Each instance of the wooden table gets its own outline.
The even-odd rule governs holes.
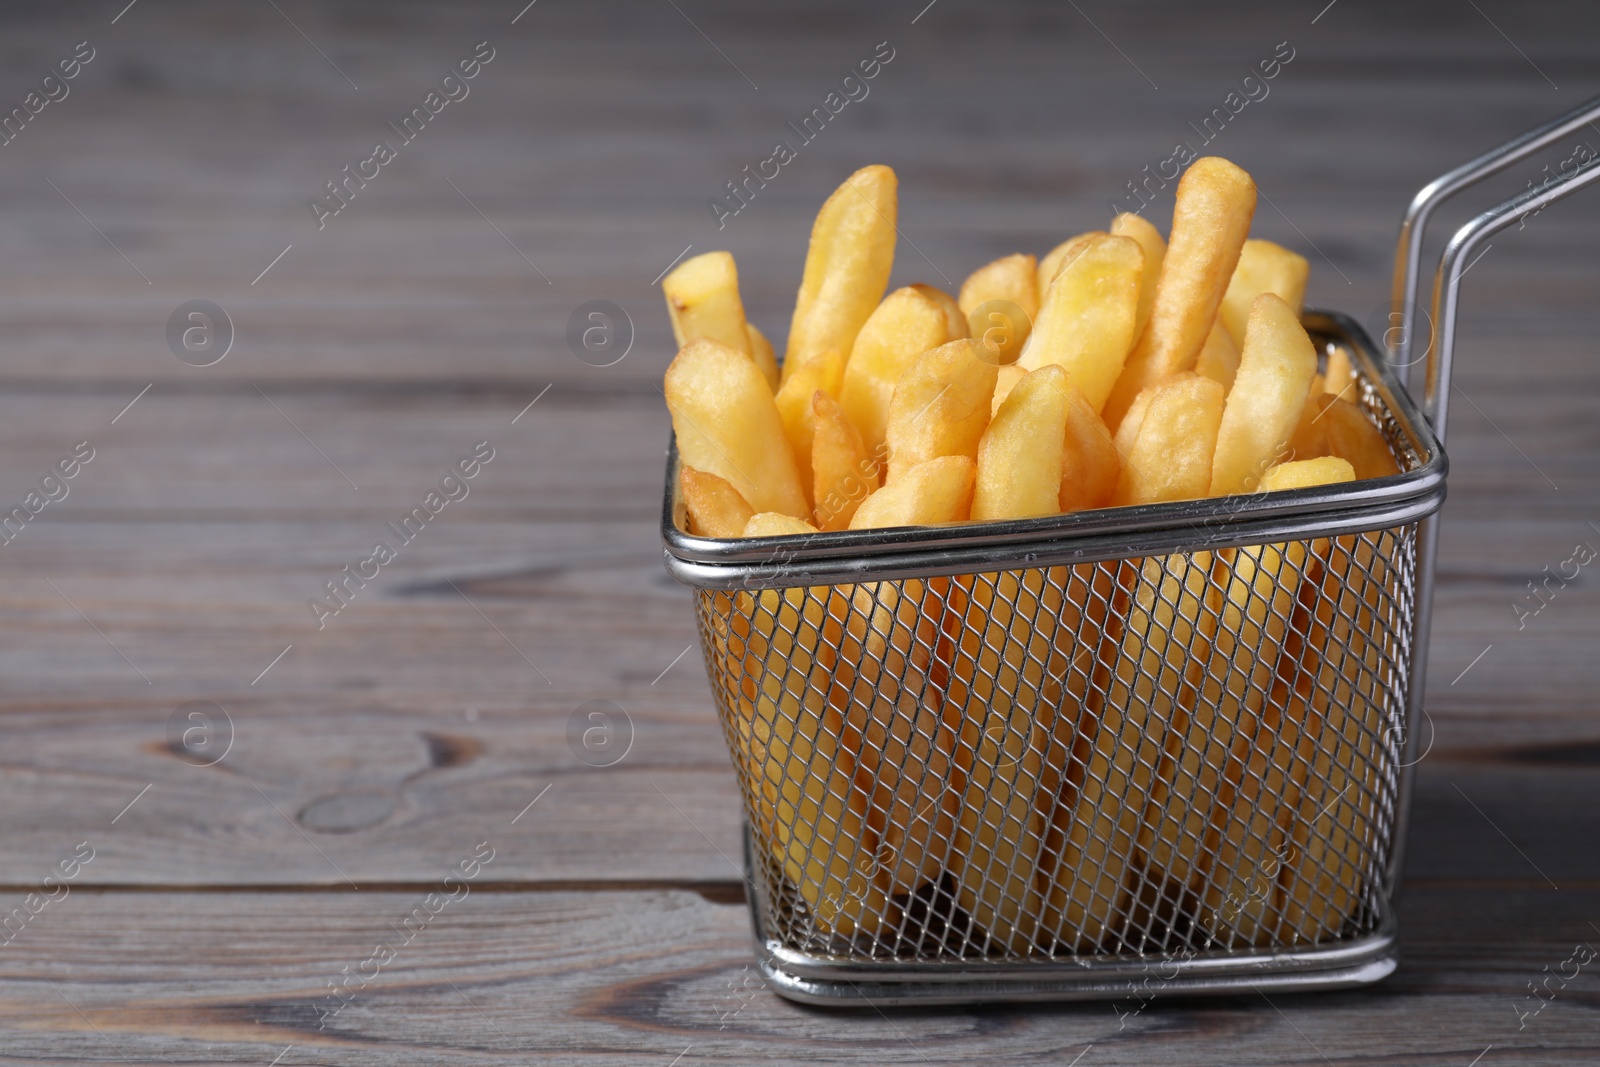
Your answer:
[[[1498,238],[1468,279],[1428,701],[1435,736],[1419,771],[1402,903],[1404,964],[1379,988],[1330,995],[1161,1002],[1122,1016],[1106,1004],[841,1014],[802,1009],[758,989],[740,880],[737,797],[696,650],[688,592],[663,575],[656,526],[667,419],[657,385],[672,350],[654,279],[687,247],[733,249],[753,319],[781,337],[815,207],[849,169],[884,161],[900,172],[902,242],[894,279],[953,287],[977,263],[1103,224],[1107,201],[1286,42],[1295,58],[1208,146],[1251,169],[1265,194],[1255,232],[1303,250],[1315,263],[1311,300],[1381,323],[1396,219],[1410,192],[1440,171],[1597,91],[1591,7],[1568,3],[1178,5],[910,3],[753,6],[721,1],[215,4],[95,0],[7,14],[0,104],[10,107],[84,39],[94,58],[0,153],[0,502],[12,508],[81,441],[94,457],[1,551],[0,909],[28,915],[0,952],[0,1051],[13,1063],[842,1063],[1571,1064],[1600,1056],[1600,973],[1585,969],[1533,1016],[1528,993],[1584,943],[1600,943],[1598,598],[1587,568],[1520,629],[1512,605],[1580,543],[1600,546],[1598,200],[1567,203]],[[895,51],[876,79],[720,232],[706,204],[884,41]],[[482,440],[495,458],[322,628],[309,606]],[[494,58],[320,228],[307,202],[361,160],[482,40]],[[620,304],[637,329],[629,355],[607,368],[575,359],[564,338],[573,309],[594,298]],[[225,359],[201,368],[174,358],[166,324],[191,299],[219,304],[235,332]],[[589,767],[568,740],[571,717],[588,701],[612,701],[632,748],[613,767]],[[1476,203],[1519,189],[1577,145],[1506,176]],[[443,880],[478,855],[474,880]]]

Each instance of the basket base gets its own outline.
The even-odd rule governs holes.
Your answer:
[[[801,977],[786,970],[770,955],[762,952],[757,965],[772,990],[786,999],[803,1004],[841,1008],[875,1008],[1013,1002],[1118,1001],[1147,997],[1208,996],[1348,989],[1381,981],[1396,969],[1399,954],[1392,945],[1387,952],[1361,963],[1321,970],[1267,971],[1255,965],[1236,972],[1161,978],[1142,988],[1138,980],[1099,978],[1090,973],[1062,974],[1062,970],[1093,970],[1070,964],[1039,963],[1037,976],[982,977],[983,965],[968,966],[960,977],[908,976],[900,980]]]

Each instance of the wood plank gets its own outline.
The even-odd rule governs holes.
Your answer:
[[[1312,996],[1239,997],[1084,1005],[844,1012],[799,1008],[766,991],[755,976],[743,904],[716,904],[692,892],[468,892],[406,941],[395,927],[437,884],[383,892],[108,893],[79,890],[41,910],[0,957],[0,1007],[8,1054],[20,1060],[229,1062],[358,1064],[412,1062],[670,1063],[823,1063],[958,1064],[975,1059],[1096,1064],[1239,1064],[1464,1065],[1492,1045],[1495,1062],[1566,1065],[1600,1053],[1600,996],[1583,973],[1518,1030],[1526,983],[1558,970],[1576,944],[1600,939],[1590,925],[1600,890],[1519,891],[1428,888],[1408,892],[1403,917],[1405,963],[1392,979],[1372,989]],[[369,977],[337,1014],[321,1017],[328,985],[348,967]],[[496,833],[493,866],[540,841]],[[391,943],[398,955],[386,965],[366,965],[378,943]]]

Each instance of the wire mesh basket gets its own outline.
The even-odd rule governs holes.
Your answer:
[[[669,573],[694,588],[701,649],[743,798],[751,905],[762,972],[780,994],[808,1002],[894,1004],[1009,999],[1113,998],[1154,984],[1163,994],[1338,987],[1380,980],[1397,965],[1393,906],[1409,787],[1410,725],[1419,713],[1431,598],[1434,517],[1446,493],[1442,437],[1456,287],[1471,243],[1590,179],[1587,171],[1488,211],[1458,233],[1439,267],[1424,419],[1391,364],[1352,319],[1313,311],[1304,320],[1324,359],[1341,350],[1358,373],[1358,401],[1384,436],[1399,474],[1339,485],[992,523],[709,541],[684,533],[674,451],[669,453],[663,531]],[[1400,244],[1396,306],[1407,334],[1416,302],[1415,239],[1436,200],[1550,142],[1598,109],[1590,104],[1429,185],[1413,203]]]

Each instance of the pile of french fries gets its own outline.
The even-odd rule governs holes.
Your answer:
[[[879,935],[911,893],[941,879],[994,946],[1016,953],[1057,946],[1087,952],[1115,940],[1142,906],[1138,885],[1154,885],[1218,944],[1308,943],[1336,934],[1361,894],[1362,824],[1372,821],[1375,708],[1353,696],[1357,677],[1377,671],[1385,606],[1378,584],[1333,589],[1339,576],[1377,568],[1367,541],[1334,538],[1069,568],[720,594],[712,655],[739,683],[739,757],[756,802],[755,825],[824,933]],[[895,249],[897,185],[892,169],[872,165],[852,174],[819,211],[782,363],[744,313],[732,255],[714,251],[686,261],[662,280],[679,351],[666,374],[687,531],[708,538],[757,537],[1039,517],[1074,511],[1325,485],[1398,473],[1389,445],[1355,399],[1360,381],[1342,350],[1320,357],[1299,320],[1309,262],[1270,241],[1248,239],[1257,193],[1249,175],[1224,159],[1197,159],[1179,182],[1169,238],[1135,214],[1063,242],[1040,259],[1019,252],[974,270],[955,298],[927,284],[886,291]],[[1336,665],[1317,652],[1345,648]]]

